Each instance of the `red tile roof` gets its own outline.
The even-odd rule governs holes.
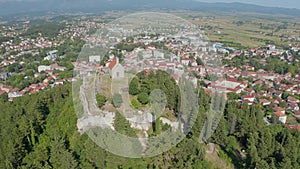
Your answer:
[[[109,67],[111,69],[116,65],[117,61],[117,59],[115,58],[110,62]]]
[[[298,100],[296,98],[289,96],[288,99],[288,101],[293,102],[297,102]]]
[[[263,103],[269,103],[271,102],[265,99],[260,99],[260,102]]]
[[[13,87],[12,86],[4,85],[1,87],[7,89],[11,90]]]
[[[275,115],[278,117],[285,117],[287,115],[281,112],[274,112],[274,116]]]
[[[287,125],[285,126],[289,129],[296,129],[300,131],[300,125],[290,126],[291,125]]]
[[[22,91],[18,93],[21,95],[25,95],[26,93],[26,91],[22,90]]]
[[[276,112],[285,112],[285,109],[284,109],[280,107],[275,107],[272,109]]]
[[[20,90],[18,88],[14,88],[11,92],[18,92]]]
[[[294,114],[298,116],[300,116],[300,110],[296,110],[298,111],[294,111]]]
[[[4,90],[0,90],[0,95],[2,95],[6,93]]]

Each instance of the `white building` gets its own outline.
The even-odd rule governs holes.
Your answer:
[[[119,62],[119,61],[118,57],[116,57],[113,59],[112,60],[109,65],[109,73],[112,79],[124,78],[124,68]]]
[[[161,58],[163,59],[164,57],[164,53],[156,50],[154,50],[153,54],[154,52],[154,56],[156,59]]]
[[[57,50],[53,50],[53,51],[48,52],[48,56],[44,57],[44,60],[47,60],[52,61],[56,59],[57,57],[57,53],[58,51]]]
[[[101,57],[99,56],[89,56],[89,62],[93,62],[96,63],[101,61]]]
[[[275,112],[274,115],[278,117],[278,120],[284,124],[286,123],[287,119],[287,115],[283,113],[279,112]]]
[[[52,66],[48,66],[40,65],[42,66],[38,66],[38,71],[39,73],[43,71],[52,70],[51,67]]]

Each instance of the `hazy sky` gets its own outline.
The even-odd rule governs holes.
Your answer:
[[[237,2],[253,4],[265,6],[279,7],[296,8],[300,9],[300,0],[197,0],[195,1],[208,2]],[[44,1],[42,0],[0,0],[0,2],[18,1]],[[47,0],[50,1],[52,0]],[[131,0],[127,0],[129,1]],[[150,1],[152,0],[148,0]]]
[[[296,8],[300,9],[300,0],[199,0],[197,1],[206,2],[237,2],[253,4],[265,6],[279,7]]]

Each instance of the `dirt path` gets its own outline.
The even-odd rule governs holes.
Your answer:
[[[221,169],[234,169],[234,166],[232,164],[228,164],[225,160],[219,157],[218,152],[219,147],[213,144],[209,144],[208,146],[208,150],[205,152],[207,152],[206,155],[206,159],[211,162],[217,167]]]

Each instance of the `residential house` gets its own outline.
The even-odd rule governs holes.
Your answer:
[[[290,102],[292,103],[288,103],[286,106],[288,110],[289,109],[293,111],[295,111],[299,110],[299,107],[297,103],[295,102]]]
[[[35,89],[38,87],[38,84],[31,84],[29,87],[29,88],[34,90]]]
[[[300,131],[300,125],[294,125],[292,126],[290,125],[285,126],[289,129],[294,130],[292,129],[296,129]]]
[[[274,112],[273,115],[279,118],[277,119],[284,124],[286,123],[287,119],[287,115],[281,112]]]
[[[64,84],[64,80],[56,80],[54,84],[55,85],[63,85]]]
[[[153,54],[156,59],[160,58],[164,58],[164,53],[156,50],[154,50]]]
[[[188,66],[190,62],[190,59],[186,58],[182,58],[181,61],[182,64]]]
[[[282,96],[283,92],[279,91],[276,91],[272,94],[277,97],[282,98]]]
[[[89,62],[99,63],[101,61],[101,57],[98,55],[96,56],[89,56]]]
[[[22,95],[19,94],[19,89],[17,88],[12,89],[8,94],[8,97],[11,98],[21,97]]]
[[[3,90],[7,93],[9,93],[9,92],[13,87],[12,86],[4,85],[1,87],[1,90]]]
[[[291,92],[294,94],[298,94],[299,96],[300,92],[300,89],[298,88],[299,89],[295,89]]]
[[[39,66],[38,67],[38,72],[40,73],[44,71],[52,70],[51,67],[52,66],[47,66],[41,65]]]
[[[273,101],[275,102],[273,103],[278,104],[286,102],[282,99],[278,97],[278,98]]]
[[[273,107],[274,112],[279,112],[285,114],[285,109],[282,108],[276,105],[275,105],[274,109]]]
[[[295,117],[300,118],[300,110],[297,110],[293,112]]]
[[[6,93],[6,91],[2,90],[0,90],[0,96]]]
[[[267,106],[271,104],[272,103],[268,100],[264,99],[260,99],[260,103],[264,106]]]
[[[50,65],[52,71],[53,70],[65,71],[66,68],[58,65],[58,64],[55,63],[55,64]]]
[[[299,102],[299,100],[291,96],[290,95],[287,99],[287,101],[291,103],[292,102],[300,103]]]
[[[47,60],[52,61],[56,59],[57,57],[58,50],[57,52],[57,50],[53,50],[49,52],[48,51],[48,56],[44,57],[44,60]]]
[[[287,115],[285,114],[285,110],[283,108],[279,107],[277,105],[273,108],[274,112],[273,115],[276,117],[278,117],[278,120],[283,123],[285,124],[287,119]]]
[[[253,95],[255,92],[253,89],[249,88],[245,88],[244,91],[249,95]]]
[[[253,102],[256,100],[255,96],[251,96],[245,95],[246,96],[242,96],[242,101],[246,101]]]
[[[14,61],[16,60],[6,60],[2,61],[2,64],[5,66],[11,65],[17,62]]]

